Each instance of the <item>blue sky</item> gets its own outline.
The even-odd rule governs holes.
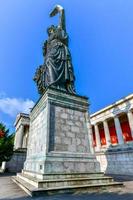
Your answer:
[[[71,0],[73,1],[65,0],[25,0],[0,0],[0,120],[6,123],[11,129],[16,115],[19,111],[28,111],[29,109],[38,98],[36,87],[32,79],[34,75],[37,66],[43,63],[42,48],[43,41],[47,38],[46,30],[49,25],[58,23],[58,17],[53,18],[49,18],[49,13],[55,4],[61,4],[66,9],[66,17],[67,31],[70,37],[69,44],[70,50],[72,55],[74,68],[76,77],[76,85],[77,93],[81,95],[87,95],[90,99],[91,105],[90,109],[91,113],[100,109],[133,92],[133,0]]]

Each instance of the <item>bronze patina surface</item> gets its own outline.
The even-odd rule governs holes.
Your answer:
[[[39,94],[43,94],[48,87],[53,87],[58,89],[63,90],[69,93],[75,93],[75,89],[74,84],[75,78],[73,70],[71,55],[68,46],[68,35],[66,31],[65,20],[65,12],[62,6],[57,5],[52,11],[50,14],[50,18],[56,15],[57,14],[59,14],[59,25],[57,26],[51,25],[47,30],[48,35],[48,39],[44,42],[43,48],[44,64],[39,66],[36,71],[34,78],[35,83],[36,82]]]

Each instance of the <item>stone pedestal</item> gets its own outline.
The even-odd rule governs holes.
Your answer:
[[[99,165],[100,164],[96,161],[95,157],[90,148],[89,138],[88,113],[88,98],[76,95],[67,94],[58,90],[48,89],[46,92],[37,103],[32,110],[30,116],[30,127],[29,140],[27,152],[27,156],[23,171],[24,173],[29,171],[34,176],[41,178],[43,178],[43,174],[50,173],[62,173],[83,172],[87,173],[94,172],[100,172]]]
[[[29,194],[32,196],[36,195],[73,192],[93,192],[103,188],[119,187],[123,184],[119,183],[114,183],[112,177],[104,177],[104,173],[100,173],[100,166],[95,157],[91,142],[89,118],[88,109],[88,98],[75,95],[67,94],[58,90],[48,89],[31,111],[30,118],[30,128],[26,161],[24,165],[24,169],[21,174],[17,174],[17,176],[12,179],[15,182]]]

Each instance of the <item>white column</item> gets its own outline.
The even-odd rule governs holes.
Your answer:
[[[118,144],[124,144],[124,141],[122,132],[120,122],[118,117],[116,116],[114,117],[115,127],[116,131],[118,140]]]
[[[133,115],[132,111],[128,111],[127,115],[128,117],[129,124],[131,131],[132,139],[133,137]]]
[[[19,129],[17,135],[18,133],[16,144],[17,149],[20,148],[22,148],[23,140],[24,129],[24,125],[20,125]]]
[[[98,125],[96,123],[94,126],[96,139],[96,147],[97,151],[99,151],[101,147],[100,135],[99,132]]]
[[[14,150],[18,149],[17,148],[17,144],[18,136],[18,130],[16,128],[15,133],[14,146]]]
[[[110,146],[111,142],[110,134],[107,121],[105,121],[107,120],[103,121],[104,130],[106,141],[107,146]]]
[[[6,168],[6,161],[4,161],[2,162],[1,171],[4,172],[5,172]]]

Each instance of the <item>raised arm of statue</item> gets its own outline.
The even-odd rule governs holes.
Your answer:
[[[63,7],[59,5],[56,5],[55,7],[50,14],[50,17],[52,17],[59,13],[60,13],[59,23],[59,27],[66,32],[65,18],[65,12]]]

